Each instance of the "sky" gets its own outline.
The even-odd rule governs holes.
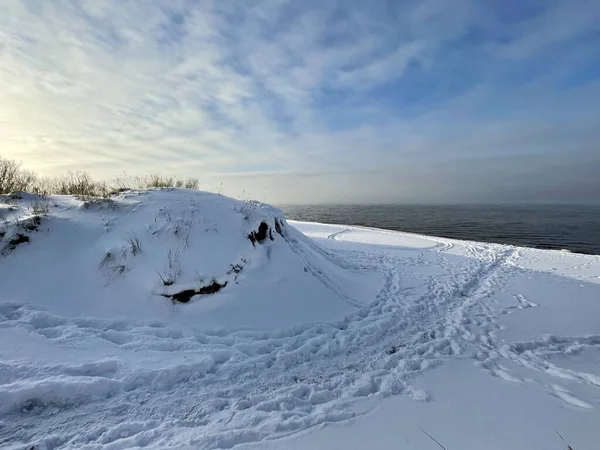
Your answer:
[[[423,0],[395,1],[373,0],[172,0],[158,1],[98,0],[1,0],[0,7],[0,156],[22,161],[24,166],[46,176],[81,170],[105,181],[124,173],[135,175],[151,173],[198,177],[203,188],[278,203],[357,203],[600,202],[600,0]]]

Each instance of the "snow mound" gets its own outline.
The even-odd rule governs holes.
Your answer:
[[[2,299],[44,308],[58,314],[73,317],[120,318],[176,321],[207,329],[270,329],[344,317],[348,312],[373,298],[375,294],[363,286],[374,286],[363,274],[355,273],[341,261],[289,225],[280,210],[258,202],[240,201],[211,193],[182,189],[153,190],[120,192],[108,199],[86,199],[69,196],[36,197],[30,194],[16,193],[0,198],[0,271],[3,275]]]

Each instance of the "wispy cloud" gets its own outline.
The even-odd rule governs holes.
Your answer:
[[[300,188],[307,201],[339,196],[332,184],[362,177],[355,174],[400,168],[430,173],[442,169],[444,162],[494,161],[503,154],[525,159],[534,154],[558,160],[570,152],[589,152],[598,130],[600,63],[596,57],[600,41],[598,8],[593,0],[581,0],[576,6],[560,1],[491,2],[427,0],[402,2],[249,0],[236,2],[176,0],[154,2],[6,0],[0,6],[0,136],[3,155],[23,160],[28,166],[46,173],[83,169],[99,177],[111,177],[125,169],[130,173],[167,172],[224,180],[236,190],[242,181],[253,185],[258,195],[283,202]],[[332,171],[346,173],[316,195],[303,174]],[[273,195],[262,180],[297,175],[294,186]],[[377,183],[369,189],[375,201],[389,194],[394,183]],[[397,181],[396,191],[427,193],[427,185]]]

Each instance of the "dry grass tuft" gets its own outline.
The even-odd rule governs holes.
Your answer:
[[[139,238],[134,234],[133,233],[128,235],[126,241],[129,248],[130,252],[133,256],[137,256],[142,250],[141,242]]]
[[[200,184],[198,178],[187,178],[169,177],[153,174],[141,177],[139,176],[129,176],[125,174],[116,178],[113,183],[113,191],[121,191],[154,188],[177,188],[198,189]]]

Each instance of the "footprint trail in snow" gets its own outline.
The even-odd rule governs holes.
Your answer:
[[[23,339],[26,345],[40,345],[58,357],[45,359],[3,358],[0,362],[0,446],[34,445],[38,448],[129,448],[137,445],[158,448],[222,448],[292,434],[321,424],[344,421],[361,413],[352,407],[359,399],[401,395],[420,401],[435,401],[427,391],[416,387],[414,382],[421,373],[453,359],[471,359],[490,374],[512,383],[533,383],[575,409],[596,410],[599,405],[579,398],[561,384],[566,381],[600,388],[600,375],[561,367],[550,360],[552,356],[573,349],[600,349],[599,335],[565,337],[551,336],[521,343],[504,340],[499,317],[516,317],[540,306],[522,293],[510,293],[513,303],[503,308],[495,304],[494,295],[506,291],[512,279],[521,274],[519,249],[500,245],[450,241],[406,234],[309,224],[303,230],[341,259],[356,273],[383,273],[383,284],[371,303],[356,306],[344,319],[305,324],[269,331],[237,330],[208,332],[190,327],[174,327],[168,321],[118,320],[65,316],[46,308],[14,301],[0,303],[0,330],[10,330],[9,338]],[[512,373],[515,366],[549,375],[555,382],[546,384]],[[82,356],[79,363],[57,363],[70,349]],[[185,305],[176,305],[172,314],[185,314]],[[361,233],[383,242],[361,240]],[[96,350],[99,356],[90,358],[89,352]]]

